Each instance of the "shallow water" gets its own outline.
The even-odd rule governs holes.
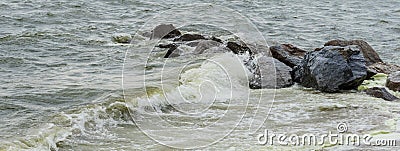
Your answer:
[[[242,69],[234,65],[238,58],[225,54],[214,56],[187,57],[165,60],[159,58],[164,52],[149,53],[154,43],[150,41],[128,45],[119,45],[112,42],[111,37],[116,34],[124,33],[133,35],[138,31],[150,29],[163,20],[154,20],[152,17],[173,8],[184,10],[170,16],[170,20],[185,21],[180,15],[193,16],[194,22],[208,22],[209,26],[194,25],[182,27],[183,31],[207,34],[211,34],[226,38],[224,30],[232,28],[253,31],[255,26],[259,33],[236,31],[243,39],[263,43],[264,38],[268,44],[281,43],[291,43],[309,51],[321,46],[327,41],[333,39],[364,39],[378,52],[384,61],[400,64],[400,2],[393,0],[379,2],[367,0],[361,1],[267,1],[215,1],[206,8],[219,8],[218,4],[228,8],[208,17],[209,20],[199,20],[196,10],[185,10],[191,1],[84,1],[65,1],[51,2],[39,0],[35,1],[0,1],[0,110],[0,150],[116,150],[153,149],[164,150],[173,147],[184,148],[196,146],[208,146],[203,149],[260,150],[289,150],[294,148],[300,150],[321,149],[321,146],[304,146],[258,145],[257,135],[267,129],[276,133],[301,134],[311,133],[317,135],[325,134],[329,131],[336,132],[337,123],[347,122],[349,133],[360,134],[368,134],[385,131],[397,138],[400,129],[396,129],[399,118],[400,106],[398,102],[389,102],[370,97],[360,92],[351,91],[340,94],[327,94],[297,86],[278,90],[246,90],[246,77]],[[234,76],[229,76],[214,63],[205,61],[211,58],[224,65]],[[323,149],[340,150],[358,149],[351,146],[343,146],[337,145]],[[175,73],[186,63],[190,63],[180,76]],[[243,21],[241,17],[246,17],[252,24]],[[157,108],[148,107],[148,100]],[[361,149],[369,149],[369,146],[361,146]],[[202,12],[203,7],[198,7],[197,11]],[[179,109],[175,111],[168,103]],[[216,102],[207,102],[210,98]],[[236,12],[230,13],[229,8]],[[177,81],[178,76],[183,80]],[[138,41],[144,38],[139,36]],[[255,131],[260,124],[261,128]]]

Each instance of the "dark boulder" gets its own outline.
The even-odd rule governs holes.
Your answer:
[[[386,82],[386,87],[387,87],[391,90],[396,91],[400,91],[400,71],[399,71],[389,74],[388,78]]]
[[[336,92],[342,89],[353,89],[358,87],[363,81],[367,75],[367,70],[364,58],[359,49],[355,46],[348,46],[344,47],[336,46],[327,46],[318,51],[307,52],[302,61],[300,65],[293,68],[292,75],[294,81],[297,82],[306,87],[312,87],[324,92]]]
[[[163,39],[176,37],[181,35],[180,31],[175,28],[172,24],[163,24],[156,26],[152,31],[150,39]]]
[[[192,41],[202,39],[207,39],[203,36],[198,34],[185,34],[181,36],[180,37],[173,40],[174,41]]]
[[[300,65],[301,61],[306,53],[307,51],[300,49],[290,44],[280,44],[282,45],[271,46],[270,49],[272,56],[280,61],[284,63],[288,66],[292,68],[298,65]]]
[[[342,40],[332,40],[324,44],[324,46],[339,46],[343,47],[351,45],[358,45],[360,48],[363,55],[365,59],[367,67],[368,66],[374,64],[374,63],[383,62],[376,51],[366,42],[362,40],[352,40],[348,41]]]
[[[366,94],[367,94],[374,97],[381,98],[388,101],[393,101],[398,99],[397,97],[389,93],[386,89],[387,88],[381,87],[372,87],[374,88],[370,88],[366,90],[365,89]]]
[[[257,66],[253,77],[250,78],[250,88],[255,89],[266,88],[271,89],[288,87],[294,84],[293,82],[290,74],[291,68],[287,66],[279,61],[271,57],[261,56],[263,57],[258,58],[257,61]]]

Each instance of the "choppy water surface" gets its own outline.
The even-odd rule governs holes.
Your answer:
[[[207,147],[206,149],[258,150],[283,149],[291,149],[295,147],[257,145],[257,135],[267,129],[277,133],[298,134],[312,133],[317,135],[335,131],[338,123],[343,122],[348,123],[348,132],[356,134],[371,134],[375,132],[385,132],[398,138],[400,106],[398,102],[389,102],[370,97],[362,93],[350,91],[340,94],[326,94],[298,86],[277,90],[247,90],[244,83],[246,77],[236,74],[228,84],[222,70],[210,62],[204,62],[207,56],[170,59],[164,69],[164,85],[160,87],[160,71],[165,60],[158,58],[163,53],[155,53],[145,69],[143,63],[148,62],[149,50],[141,49],[151,46],[152,42],[129,45],[117,45],[110,40],[113,35],[122,33],[134,35],[143,25],[155,27],[147,23],[154,16],[171,8],[183,8],[194,1],[69,1],[53,2],[38,0],[36,1],[4,1],[0,2],[0,136],[0,150],[34,149],[39,150],[103,150],[172,149],[151,139],[142,132],[143,128],[136,124],[141,121],[151,121],[147,134],[161,134],[163,140],[168,140],[169,146],[185,146],[192,145],[190,137],[204,140],[206,145],[213,138],[206,134],[220,134],[233,124],[238,124],[232,132],[222,140]],[[278,43],[291,43],[307,50],[322,46],[326,41],[333,39],[364,39],[378,52],[384,61],[400,64],[400,2],[394,0],[382,1],[349,1],[336,0],[332,1],[213,1],[210,7],[220,5],[236,11],[250,20],[261,33],[269,44]],[[205,127],[221,119],[225,115],[225,122],[219,122],[213,130],[179,136],[180,132],[155,130],[153,126],[161,126],[163,121],[168,121],[179,129],[198,127]],[[264,118],[252,121],[252,114],[267,115],[271,111],[262,128],[254,134],[247,132],[251,122],[262,123]],[[123,78],[129,81],[130,87],[124,91],[128,99],[126,104],[122,92],[122,70],[126,50],[130,52],[127,58],[128,63],[125,67],[130,73]],[[208,26],[186,27],[186,32],[195,32],[205,34],[215,34],[224,37],[223,32],[218,33]],[[179,77],[185,81],[176,81],[174,75],[166,74],[189,62],[194,63]],[[233,18],[223,17],[214,24],[233,24],[239,28],[246,29],[245,25],[235,23]],[[235,57],[223,54],[212,58],[234,66]],[[165,105],[164,95],[174,104],[180,104],[181,110],[176,111]],[[214,95],[219,97],[211,106],[200,100]],[[302,146],[294,148],[301,150],[321,149],[321,146]],[[207,113],[196,115],[183,114],[179,111],[184,111],[196,113],[208,108]],[[356,149],[351,146],[332,146],[324,149]],[[195,102],[179,102],[180,98],[179,92],[186,98]],[[160,108],[147,108],[148,99]],[[198,91],[197,87],[206,80],[219,81],[212,84],[203,83]],[[146,72],[146,86],[143,85],[143,76]],[[272,100],[271,95],[276,97],[271,109]],[[230,111],[243,114],[226,114]],[[248,104],[243,104],[242,100],[249,100]],[[216,88],[220,91],[207,91]],[[239,118],[243,121],[235,123]],[[132,118],[140,121],[133,122]],[[253,96],[248,99],[247,94]],[[368,149],[368,145],[361,148]]]

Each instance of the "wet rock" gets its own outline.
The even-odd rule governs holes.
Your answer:
[[[368,68],[369,72],[374,73],[380,73],[391,74],[393,72],[400,71],[400,66],[393,64],[386,63],[380,62],[379,62],[368,66]]]
[[[178,48],[180,45],[184,45],[191,46],[191,47],[196,46],[196,48],[192,51],[194,52],[188,52],[188,54],[197,54],[220,53],[229,52],[230,50],[221,43],[211,40],[195,40],[197,41],[193,41],[186,43],[176,43],[164,44],[160,44],[156,47],[163,48],[169,48],[167,52],[164,57],[164,58],[168,58],[180,56],[182,53],[183,55],[183,50]]]
[[[212,37],[208,39],[211,40],[221,43],[222,43],[224,42],[220,39],[213,36],[210,36]]]
[[[178,47],[179,48],[177,48],[174,50],[172,52],[169,56],[168,58],[180,57],[181,56],[184,54],[184,50]]]
[[[396,91],[400,91],[400,71],[399,71],[389,74],[388,78],[386,82],[386,87],[387,87],[391,90]]]
[[[251,53],[251,55],[256,55],[260,54],[259,55],[271,57],[272,56],[269,49],[267,45],[259,44],[255,43],[252,43],[247,45],[250,49]]]
[[[128,121],[132,121],[129,110],[126,104],[121,102],[115,102],[106,107],[105,112],[107,113],[106,115],[115,120],[121,120]]]
[[[251,51],[249,47],[246,46],[248,45],[243,44],[239,44],[235,42],[228,42],[227,44],[227,48],[228,48],[235,54],[242,54],[248,52],[251,56]]]
[[[375,63],[367,67],[367,71],[368,75],[367,74],[367,79],[369,79],[373,76],[379,73],[390,74],[397,71],[400,71],[400,66],[393,64],[386,63],[382,62],[377,62],[379,63]]]
[[[358,87],[363,81],[367,75],[367,71],[364,58],[360,51],[357,47],[353,46],[339,47],[341,46],[327,46],[318,51],[314,51],[306,53],[300,65],[295,67],[292,72],[293,80],[297,82],[306,87],[312,87],[317,89],[323,92],[336,92],[342,89],[353,89]]]
[[[160,44],[156,47],[163,48],[170,48],[177,47],[177,44],[173,43],[168,43],[170,44]]]
[[[198,34],[185,34],[181,36],[180,37],[173,40],[174,41],[192,41],[202,39],[207,39],[203,36]]]
[[[372,87],[374,88],[370,88],[366,90],[365,89],[366,94],[367,94],[374,97],[381,98],[388,101],[393,101],[398,99],[397,97],[389,93],[386,89],[387,88],[381,87]]]
[[[201,39],[186,42],[185,44],[189,46],[194,47],[198,45],[200,41],[201,42],[205,40],[217,42],[222,44],[223,42],[222,40],[213,36],[210,37],[208,37],[204,39],[200,38]]]
[[[144,37],[151,38],[152,34],[152,32],[150,31],[145,31],[141,32],[138,34]]]
[[[172,24],[163,24],[156,26],[152,31],[150,39],[163,39],[176,37],[181,35],[180,31],[175,28]]]
[[[184,44],[191,47],[195,47],[203,40],[197,40],[193,41],[190,41]]]
[[[290,74],[291,68],[287,66],[279,61],[271,57],[261,56],[263,57],[258,58],[257,61],[257,67],[256,72],[252,78],[250,78],[250,88],[255,89],[266,88],[271,89],[288,87],[294,84],[293,82]]]
[[[383,62],[375,50],[366,42],[362,40],[352,40],[348,41],[342,40],[332,40],[324,44],[324,46],[340,46],[342,47],[352,45],[358,45],[360,48],[363,55],[365,59],[367,67],[368,66],[374,64],[374,63]]]
[[[131,35],[127,34],[122,34],[118,35],[114,35],[112,38],[112,41],[118,43],[123,43],[127,44],[125,43],[130,43],[132,39]]]
[[[164,47],[167,48],[168,45],[168,47],[169,48],[167,52],[164,56],[164,58],[168,58],[175,57],[179,56],[179,52],[175,52],[175,51],[178,47],[178,45],[174,44],[171,44],[167,45]]]
[[[301,49],[294,46],[290,44],[280,44],[282,45],[271,46],[270,49],[272,56],[292,68],[298,65],[300,65],[301,61],[306,53],[307,51]]]
[[[200,54],[204,53],[205,50],[215,47],[219,47],[221,44],[221,43],[211,40],[203,40],[199,42],[194,51],[195,54]]]
[[[212,47],[203,51],[202,54],[208,54],[221,53],[230,52],[230,49],[221,45],[221,46],[216,47]]]

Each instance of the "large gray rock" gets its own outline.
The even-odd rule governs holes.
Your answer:
[[[366,93],[367,94],[374,97],[381,98],[388,101],[393,101],[398,99],[397,97],[389,93],[386,89],[387,88],[379,87],[372,87],[374,88],[370,88],[365,91]]]
[[[292,72],[293,80],[297,82],[306,87],[312,87],[324,92],[336,92],[342,89],[353,89],[360,85],[367,76],[367,70],[364,58],[357,46],[348,46],[344,47],[336,46],[326,46],[320,50],[306,53],[302,61],[301,65],[295,67]]]
[[[271,89],[288,87],[294,84],[293,82],[290,74],[291,68],[287,66],[279,61],[271,57],[261,56],[263,57],[258,58],[257,61],[257,68],[255,72],[253,77],[250,78],[250,88],[255,89],[266,88]]]
[[[150,39],[160,39],[171,38],[182,35],[181,34],[180,31],[175,28],[172,24],[162,24],[157,26],[152,30]]]
[[[396,91],[400,91],[400,71],[396,71],[398,72],[391,73],[388,77],[386,84],[387,87],[391,90]]]
[[[282,45],[271,46],[270,49],[272,56],[292,68],[298,65],[300,65],[301,61],[306,53],[307,51],[300,49],[290,44],[280,44]]]
[[[324,44],[324,46],[339,46],[343,47],[351,45],[358,45],[360,48],[363,55],[365,59],[367,67],[368,66],[374,64],[374,63],[383,62],[376,51],[366,42],[362,40],[348,40],[350,41],[342,40],[332,40]]]

